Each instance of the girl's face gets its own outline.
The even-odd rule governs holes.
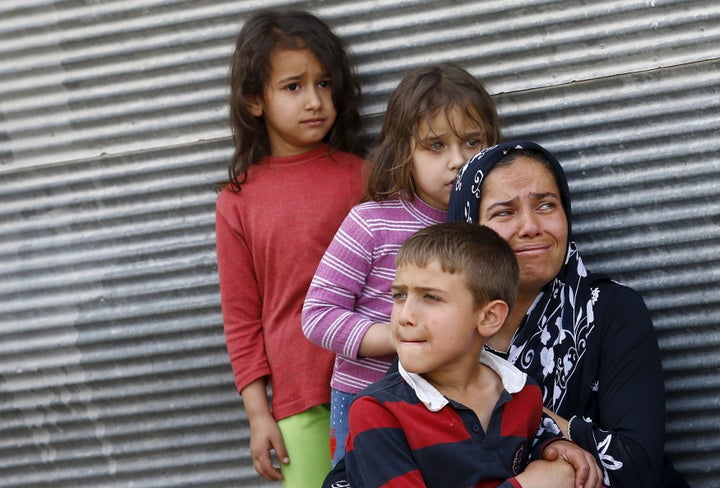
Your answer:
[[[520,290],[532,294],[537,294],[541,288],[556,276],[563,264],[568,242],[568,229],[566,215],[563,208],[559,189],[550,170],[540,162],[526,156],[522,156],[507,166],[499,166],[492,169],[487,175],[483,183],[479,214],[479,223],[493,229],[509,243],[517,259],[520,271]]]
[[[411,136],[411,149],[412,153],[411,170],[416,195],[426,203],[440,210],[447,210],[451,191],[458,169],[471,157],[485,147],[482,130],[474,121],[466,116],[463,109],[455,107],[448,111],[439,113],[430,119],[422,120],[418,129],[418,140]]]
[[[332,85],[330,75],[311,50],[275,49],[271,55],[271,71],[265,87],[263,97],[251,97],[245,101],[254,117],[262,117],[269,136],[271,155],[276,156],[289,156],[307,152],[321,145],[323,139],[333,125],[337,115],[332,98]]]

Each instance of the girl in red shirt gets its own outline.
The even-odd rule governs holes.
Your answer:
[[[355,154],[360,129],[359,105],[360,89],[343,43],[322,20],[304,11],[279,11],[258,14],[248,20],[240,31],[231,66],[230,117],[236,148],[229,165],[229,178],[216,202],[216,243],[222,308],[227,347],[237,388],[243,399],[250,426],[250,448],[255,470],[266,479],[282,480],[285,487],[319,486],[330,468],[329,439],[329,382],[335,354],[310,343],[301,332],[300,316],[305,295],[316,268],[324,252],[344,217],[361,196],[363,160]],[[272,451],[280,461],[280,469],[273,466]],[[272,388],[272,402],[266,390]]]

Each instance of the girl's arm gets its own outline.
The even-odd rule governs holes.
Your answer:
[[[250,448],[254,466],[259,475],[270,480],[281,480],[282,476],[277,468],[273,467],[270,453],[273,449],[279,458],[287,462],[287,453],[278,427],[271,413],[266,390],[266,379],[271,374],[265,350],[261,316],[262,305],[255,275],[253,271],[251,254],[244,237],[240,232],[232,210],[225,207],[226,202],[222,195],[218,198],[216,214],[216,245],[223,319],[227,348],[237,388],[243,400],[250,424]]]
[[[575,488],[574,483],[575,474],[574,469],[570,464],[560,459],[553,460],[555,461],[538,460],[531,462],[520,474],[515,477],[516,482],[523,488]]]
[[[393,303],[387,290],[374,289],[372,284],[386,280],[388,289],[394,274],[394,269],[376,269],[374,258],[376,238],[357,210],[353,209],[345,219],[326,251],[317,269],[305,299],[302,317],[302,326],[305,336],[316,345],[353,359],[359,356],[379,356],[394,352],[387,324],[383,323]],[[358,303],[362,297],[374,302],[372,307],[363,307]],[[382,313],[381,308],[387,309],[387,313]]]
[[[367,331],[361,342],[358,352],[358,356],[371,357],[393,354],[396,352],[390,331],[389,323],[374,323]]]
[[[602,342],[602,350],[599,369],[597,399],[597,418],[587,418],[583,411],[569,419],[559,419],[563,433],[586,450],[595,454],[604,470],[605,484],[614,487],[654,487],[658,485],[663,456],[665,411],[664,406],[664,386],[659,349],[649,313],[641,297],[631,289],[617,284],[601,285],[599,299],[595,312]]]
[[[261,293],[258,289],[258,281],[252,265],[253,259],[245,239],[241,232],[231,209],[226,207],[227,203],[222,193],[217,201],[216,220],[216,245],[223,323],[228,353],[235,380],[236,388],[240,392],[249,384],[261,378],[270,377],[271,371],[265,352],[265,345],[263,333]]]

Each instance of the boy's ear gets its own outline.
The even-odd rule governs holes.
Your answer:
[[[263,105],[261,100],[259,96],[255,95],[248,95],[244,97],[244,102],[251,114],[255,117],[261,117],[263,113]]]
[[[502,300],[493,300],[485,304],[480,313],[478,321],[478,330],[479,334],[487,339],[499,331],[506,319],[509,312],[509,308],[506,302]]]

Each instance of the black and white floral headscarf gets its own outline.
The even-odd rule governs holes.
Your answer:
[[[523,323],[516,333],[508,353],[508,360],[535,379],[542,387],[545,406],[556,413],[565,414],[578,411],[577,395],[565,395],[572,380],[581,381],[581,373],[575,374],[587,349],[588,339],[594,328],[593,304],[597,297],[597,292],[594,288],[571,236],[571,211],[568,185],[564,171],[555,157],[543,147],[528,141],[511,141],[487,148],[472,158],[460,169],[450,198],[448,220],[478,223],[482,183],[493,167],[510,153],[517,150],[535,153],[547,161],[554,171],[568,223],[568,245],[564,264],[556,277],[543,288],[528,311]],[[571,391],[581,391],[585,385],[575,385]]]

